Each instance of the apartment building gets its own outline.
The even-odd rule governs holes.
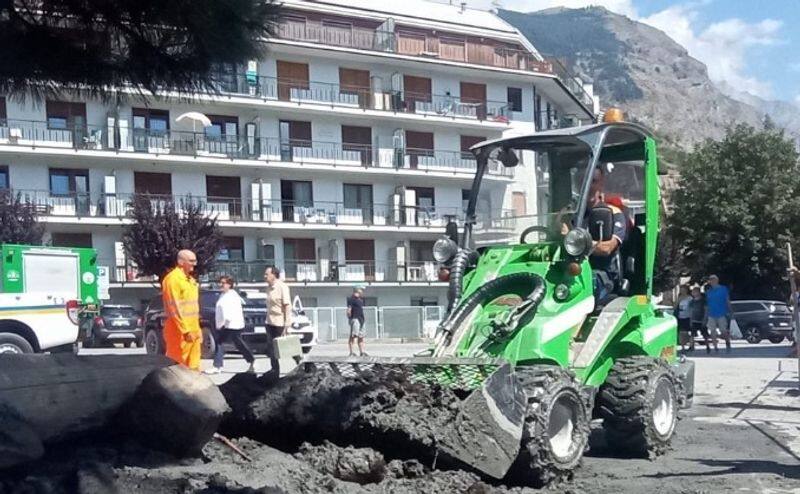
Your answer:
[[[124,254],[120,240],[134,194],[146,194],[155,205],[172,198],[180,208],[192,202],[218,218],[226,243],[217,268],[253,288],[263,286],[263,267],[273,263],[282,268],[291,287],[311,306],[340,306],[355,284],[367,285],[367,302],[384,306],[444,305],[446,284],[439,282],[430,250],[449,220],[463,220],[466,196],[476,165],[468,147],[484,139],[591,122],[597,107],[589,88],[544,57],[513,28],[489,12],[420,0],[398,2],[285,0],[285,13],[264,57],[242,67],[220,67],[217,93],[196,94],[189,100],[165,96],[144,101],[131,92],[117,104],[76,98],[35,103],[0,97],[0,187],[9,188],[36,205],[53,246],[94,246],[109,274],[109,293],[114,302],[138,305],[154,294],[153,281],[141,278]],[[484,183],[478,214],[494,217],[535,212],[537,176],[526,159],[518,169],[492,169]]]

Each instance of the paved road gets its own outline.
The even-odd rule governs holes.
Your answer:
[[[652,493],[653,489],[663,492],[745,492],[800,493],[800,399],[795,392],[798,388],[797,359],[784,358],[789,350],[788,345],[749,345],[743,342],[735,342],[732,352],[721,351],[707,356],[702,349],[689,356],[696,362],[697,375],[694,406],[680,423],[672,451],[655,461],[619,459],[608,453],[601,440],[595,442],[574,482],[577,491],[594,492],[631,492]],[[375,356],[409,356],[425,348],[426,344],[374,344],[368,345],[368,352]],[[247,368],[245,362],[237,355],[230,355],[226,360],[224,374],[212,377],[219,384]],[[347,344],[322,344],[313,350],[315,355],[347,355]],[[142,349],[85,350],[85,353],[135,353]],[[259,373],[268,370],[269,362],[261,355],[256,366]],[[203,366],[209,366],[211,361],[203,361]]]

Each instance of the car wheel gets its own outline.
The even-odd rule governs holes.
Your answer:
[[[135,346],[138,348],[142,348],[144,345],[143,339],[140,338],[135,341]]]
[[[146,333],[145,338],[145,346],[147,354],[164,354],[164,350],[159,332],[156,330],[151,330]]]
[[[130,348],[132,346],[133,342],[129,341],[123,342],[124,348]]]
[[[770,342],[774,344],[778,344],[782,342],[784,340],[784,336],[782,335],[773,335],[768,338]]]
[[[213,359],[216,348],[216,343],[211,332],[208,329],[204,328],[202,330],[202,339],[203,337],[201,355],[203,359]]]
[[[33,353],[34,351],[32,345],[24,338],[16,334],[10,333],[0,333],[0,354],[6,353],[13,354]]]
[[[760,331],[758,327],[753,326],[745,329],[743,336],[746,341],[751,344],[756,344],[760,343],[761,339]]]

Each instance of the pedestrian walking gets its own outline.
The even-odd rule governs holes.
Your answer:
[[[280,278],[280,270],[274,266],[267,266],[264,277],[267,284],[266,290],[267,298],[267,327],[268,339],[267,352],[270,359],[271,367],[279,377],[280,374],[279,361],[275,351],[274,339],[287,334],[287,330],[291,322],[291,310],[292,300],[290,296],[289,288]]]
[[[255,359],[252,351],[243,340],[242,334],[245,324],[243,309],[243,302],[240,295],[234,290],[235,280],[229,276],[221,276],[219,282],[222,292],[216,303],[215,310],[215,350],[213,367],[205,371],[208,374],[218,374],[222,372],[225,354],[224,343],[228,340],[232,341],[249,365],[247,372],[255,373],[254,363]]]
[[[693,287],[691,291],[690,314],[690,318],[691,334],[689,351],[694,351],[695,347],[695,336],[702,335],[704,339],[707,353],[710,353],[711,344],[706,322],[706,304],[701,291],[699,287]]]
[[[686,351],[686,344],[691,337],[691,313],[690,306],[692,299],[688,286],[685,285],[680,287],[679,295],[675,309],[678,323],[678,342],[681,346],[682,350]]]
[[[708,280],[709,288],[706,293],[707,319],[707,326],[714,345],[715,351],[718,351],[717,340],[718,332],[725,340],[727,353],[731,351],[731,342],[729,326],[729,320],[733,312],[731,307],[729,291],[727,287],[719,283],[719,278],[715,275],[711,275]]]
[[[166,347],[166,356],[191,369],[199,371],[201,355],[202,335],[199,319],[199,285],[192,275],[197,262],[196,254],[189,250],[182,250],[177,254],[176,265],[162,280],[162,297],[166,318],[163,330],[163,336]]]
[[[351,296],[347,298],[347,314],[350,330],[350,334],[348,343],[349,349],[349,356],[355,356],[353,349],[353,344],[357,341],[359,352],[362,357],[369,355],[365,352],[365,327],[363,288],[356,287]]]

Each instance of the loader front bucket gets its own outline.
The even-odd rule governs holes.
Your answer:
[[[443,430],[439,431],[436,444],[438,451],[470,467],[496,479],[503,478],[515,460],[519,452],[527,403],[527,398],[523,388],[518,384],[511,365],[499,359],[456,358],[452,357],[413,357],[409,358],[379,357],[321,357],[305,356],[303,363],[307,368],[326,367],[343,376],[353,376],[375,370],[403,372],[417,382],[469,391],[468,395],[461,403],[455,419]]]

